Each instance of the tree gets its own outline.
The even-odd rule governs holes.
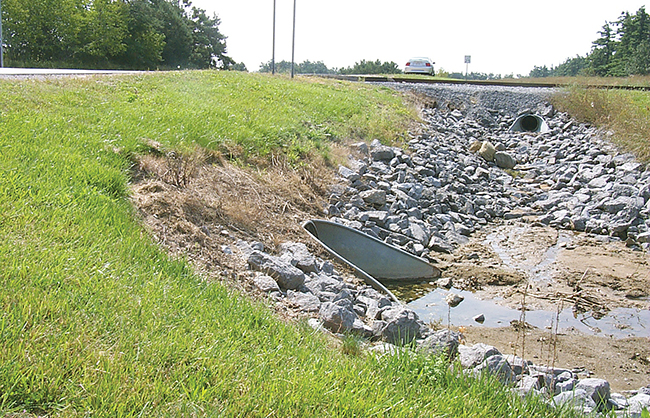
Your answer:
[[[642,41],[637,46],[629,63],[631,69],[633,74],[645,75],[650,74],[650,41],[646,39]]]
[[[577,56],[573,58],[569,58],[563,63],[556,67],[552,71],[552,76],[566,77],[571,76],[571,77],[584,74],[588,71],[589,63],[588,59],[585,57]]]
[[[80,31],[80,38],[79,47],[74,54],[75,60],[88,67],[95,68],[108,65],[123,54],[127,49],[126,41],[129,35],[128,17],[129,11],[127,4],[123,1],[101,0],[94,0],[84,17],[84,22]]]
[[[294,72],[297,74],[333,74],[337,71],[328,68],[322,61],[312,62],[307,60],[298,64],[294,64]],[[291,72],[291,62],[283,60],[275,63],[275,72],[282,74]],[[260,65],[259,72],[264,73],[272,72],[272,62],[268,61],[267,63],[261,63]]]
[[[299,65],[300,73],[303,74],[330,74],[334,72],[327,67],[322,61],[312,62],[307,60]]]
[[[551,74],[551,72],[545,65],[540,67],[538,66],[534,66],[534,69],[530,71],[529,77],[538,78],[545,77],[549,77]]]
[[[635,74],[643,75],[650,74],[650,16],[645,12],[645,7],[641,7],[634,15],[627,12],[622,13],[616,22],[606,22],[599,33],[600,37],[592,42],[592,50],[587,56],[568,59],[558,67],[548,70],[551,75],[564,76],[573,76],[581,74],[591,74],[599,76],[625,76]],[[531,72],[531,76],[543,73],[545,67],[535,67]]]
[[[167,68],[175,68],[188,66],[193,47],[193,22],[188,18],[185,8],[190,2],[180,3],[180,0],[150,0],[153,6],[158,24],[157,32],[164,34],[165,44],[161,53],[162,61],[162,65]]]
[[[275,71],[278,73],[290,73],[291,69],[291,63],[285,60],[280,61],[275,61]],[[273,69],[271,60],[266,63],[260,63],[259,73],[270,73]]]
[[[190,0],[2,0],[7,60],[14,65],[45,66],[75,66],[85,68],[115,67],[128,69],[189,68],[228,67],[235,62],[226,55],[225,37],[218,31],[219,19],[207,17],[204,10],[192,7]]]
[[[613,31],[609,23],[607,21],[600,32],[599,30],[600,37],[593,42],[592,51],[589,56],[590,68],[595,75],[604,76],[609,74],[611,70],[616,49],[616,44]]]
[[[633,16],[628,13],[623,13],[617,22],[618,30],[617,32],[618,38],[614,67],[615,75],[643,74],[647,74],[648,50],[648,44],[650,41],[650,17],[643,6]]]
[[[238,63],[234,62],[236,63],[231,64],[229,68],[228,69],[232,71],[235,71],[248,72],[248,71],[245,64],[243,62],[239,63]]]
[[[501,74],[485,73],[480,73],[472,72],[468,74],[463,73],[459,72],[454,72],[448,75],[451,78],[457,79],[480,80],[498,80],[502,79]]]
[[[87,11],[85,0],[3,0],[3,13],[5,20],[3,36],[7,46],[6,53],[8,61],[29,62],[36,66],[47,65],[48,62],[63,62],[71,60],[74,51],[80,41],[79,36],[84,20],[83,14]]]
[[[219,66],[219,62],[223,68],[229,68],[236,63],[230,57],[226,56],[226,37],[219,32],[218,27],[221,22],[216,15],[209,19],[204,10],[193,7],[191,20],[192,24],[192,51],[189,61],[189,65],[194,68],[213,68]],[[245,66],[243,70],[246,71]]]
[[[375,61],[370,61],[362,60],[359,62],[355,62],[354,67],[343,68],[338,71],[342,74],[401,74],[402,72],[399,67],[395,62],[381,62],[379,59]]]
[[[165,35],[159,32],[159,28],[162,24],[156,16],[154,5],[148,0],[128,0],[128,13],[127,22],[129,35],[125,41],[126,47],[124,52],[117,60],[125,68],[142,70],[153,69],[157,69],[162,61],[162,54],[165,44]]]

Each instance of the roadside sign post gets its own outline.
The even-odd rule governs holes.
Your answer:
[[[295,54],[295,38],[296,18],[296,0],[294,0],[293,17],[293,32],[292,51],[292,55],[291,74],[291,78],[294,78],[294,64],[295,58],[294,60]]]
[[[272,69],[272,74],[275,74],[275,54],[276,32],[276,0],[274,0],[273,3],[273,30],[272,43],[273,41],[272,50],[272,59],[271,63]]]
[[[471,62],[471,57],[470,55],[465,55],[464,60],[464,61],[466,65],[466,71],[465,78],[467,82],[468,76],[468,67]]]
[[[0,68],[4,68],[3,55],[3,45],[2,26],[2,4],[1,0],[0,1]]]

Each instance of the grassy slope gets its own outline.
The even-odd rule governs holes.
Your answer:
[[[612,130],[614,134],[612,140],[624,149],[635,154],[641,161],[650,162],[650,92],[640,91],[591,89],[575,85],[565,89],[553,98],[553,102],[561,111],[566,111],[579,120]]]
[[[268,310],[221,286],[200,280],[183,260],[172,260],[157,247],[142,228],[128,200],[129,155],[147,151],[146,140],[157,140],[170,147],[238,148],[240,153],[283,153],[295,158],[314,148],[326,149],[326,141],[354,137],[391,139],[404,132],[404,123],[412,117],[394,93],[339,82],[301,81],[233,73],[185,72],[116,78],[0,81],[0,413],[19,411],[66,416],[217,416],[415,416],[419,415],[494,416],[547,414],[539,403],[522,404],[501,390],[453,377],[442,362],[407,356],[379,359],[343,355],[306,327],[278,322]]]

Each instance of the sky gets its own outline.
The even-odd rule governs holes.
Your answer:
[[[410,57],[428,56],[436,63],[434,68],[454,72],[465,72],[464,56],[470,55],[469,72],[526,75],[536,66],[557,66],[569,58],[589,53],[605,22],[617,20],[622,12],[635,13],[645,1],[625,0],[549,0],[532,2],[517,0],[445,0],[409,0],[400,2],[379,0],[296,0],[295,62],[322,61],[330,68],[349,67],[362,60],[394,61],[402,69]],[[260,63],[271,61],[273,44],[273,0],[192,0],[193,5],[221,18],[220,32],[227,37],[227,54],[237,62],[243,62],[249,71],[259,71]],[[292,61],[292,25],[294,0],[276,0],[276,61]]]

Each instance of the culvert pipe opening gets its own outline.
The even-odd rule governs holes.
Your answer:
[[[513,124],[510,129],[510,131],[519,132],[545,132],[549,130],[548,126],[542,117],[538,115],[532,114],[523,114],[518,117]]]

